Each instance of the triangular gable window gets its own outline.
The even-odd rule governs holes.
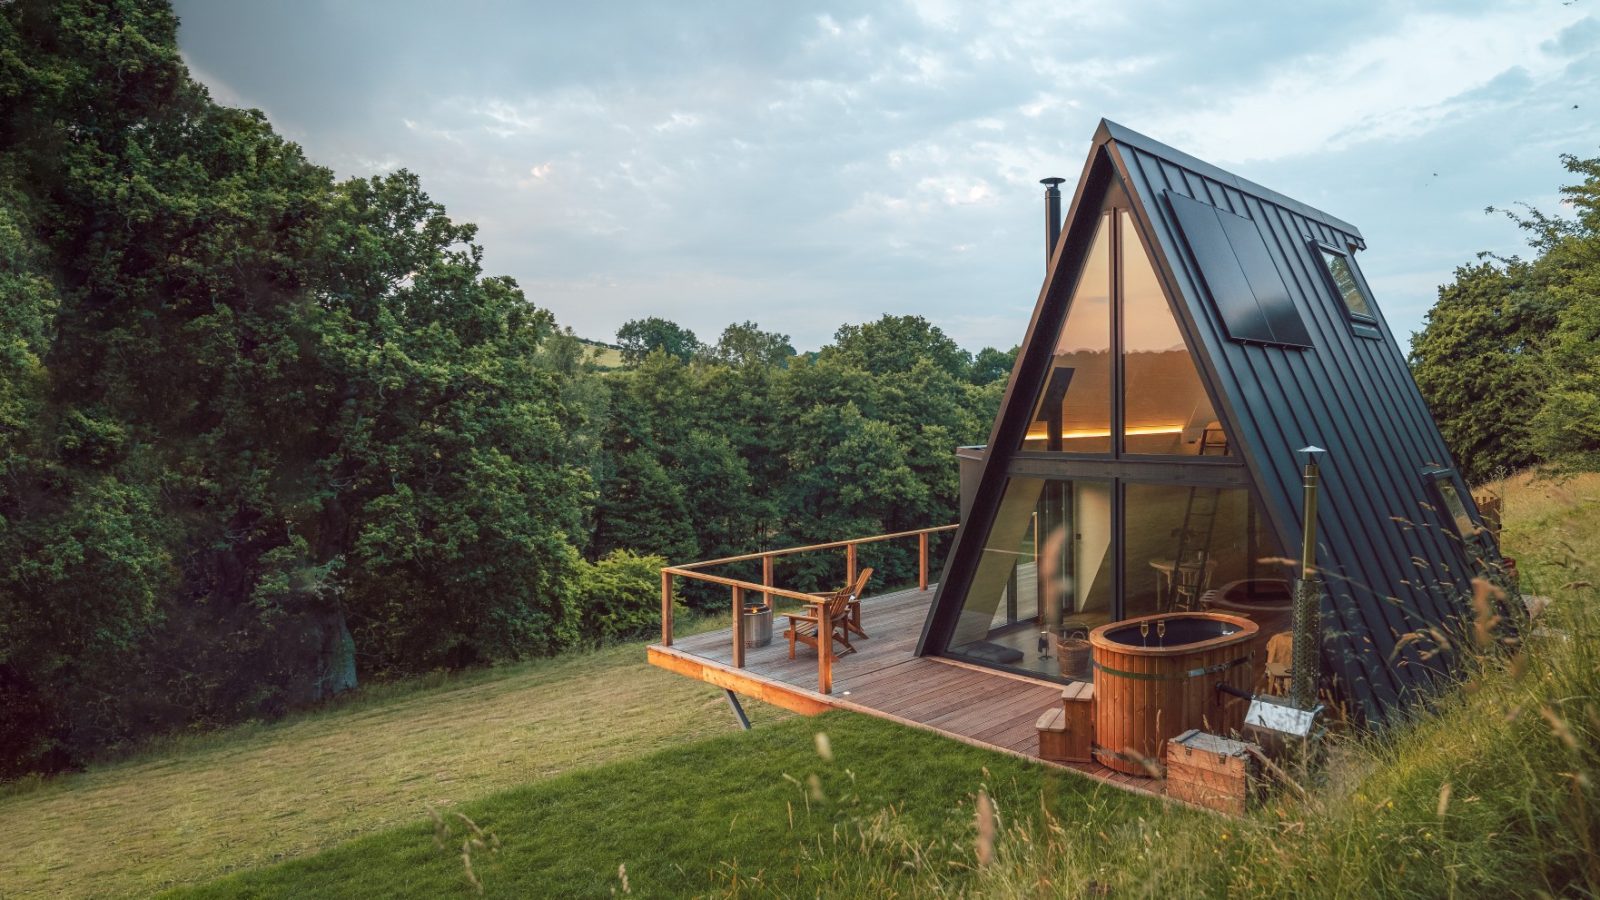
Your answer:
[[[1020,450],[1092,455],[1228,456],[1228,443],[1181,330],[1129,214],[1121,209],[1102,213],[1056,342],[1053,357]],[[1113,385],[1120,381],[1123,396],[1121,439],[1114,442]],[[1120,324],[1120,341],[1113,342],[1113,318]],[[1121,371],[1113,370],[1114,350],[1121,353]],[[1120,303],[1113,304],[1113,283]]]
[[[1073,453],[1109,454],[1111,450],[1111,362],[1111,228],[1107,225],[1111,212],[1102,214],[1056,343],[1052,363],[1022,445],[1022,450]]]
[[[1200,377],[1195,361],[1143,246],[1131,216],[1123,210],[1118,212],[1121,260],[1122,340],[1124,396],[1124,454],[1226,456],[1230,451],[1225,434]]]

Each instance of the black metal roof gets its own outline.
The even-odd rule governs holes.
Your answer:
[[[1325,448],[1318,520],[1318,564],[1330,588],[1323,612],[1325,671],[1357,715],[1382,718],[1449,669],[1448,657],[1433,639],[1404,638],[1433,628],[1456,635],[1469,612],[1468,593],[1475,562],[1433,493],[1428,472],[1455,467],[1382,312],[1374,303],[1370,322],[1353,320],[1323,267],[1317,244],[1351,252],[1366,247],[1356,227],[1108,121],[1101,121],[993,431],[970,517],[956,537],[918,652],[938,652],[944,639],[940,624],[947,594],[958,604],[987,534],[1013,455],[997,449],[1019,446],[1105,192],[1122,187],[1183,327],[1272,527],[1285,547],[1298,547],[1302,497],[1299,449],[1310,444]],[[1174,210],[1187,197],[1253,222],[1310,338],[1310,347],[1299,348],[1231,339],[1216,298],[1214,302]]]

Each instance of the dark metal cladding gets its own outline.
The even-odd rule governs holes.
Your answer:
[[[942,652],[951,624],[944,608],[960,603],[993,520],[1008,472],[1026,462],[1004,448],[1019,446],[1050,363],[1052,345],[1106,193],[1123,189],[1190,344],[1271,526],[1283,547],[1296,547],[1301,517],[1301,477],[1296,451],[1310,443],[1324,447],[1316,561],[1327,590],[1323,611],[1323,669],[1352,713],[1372,719],[1385,719],[1452,671],[1451,654],[1424,635],[1430,630],[1459,636],[1470,619],[1470,582],[1478,565],[1438,499],[1431,472],[1456,468],[1380,308],[1374,302],[1371,322],[1355,322],[1329,282],[1313,242],[1355,250],[1366,246],[1356,227],[1114,124],[1102,121],[1067,215],[1059,253],[1048,272],[991,435],[970,511],[954,542],[917,652]],[[1243,242],[1220,225],[1229,214],[1249,221],[1265,255],[1215,277],[1245,282],[1267,340],[1236,334],[1210,268],[1196,241]],[[1193,225],[1184,209],[1213,210],[1210,229]],[[1353,257],[1350,268],[1370,302],[1373,296]],[[1473,519],[1481,521],[1469,492],[1463,498]],[[1496,559],[1499,551],[1484,542],[1481,553]]]

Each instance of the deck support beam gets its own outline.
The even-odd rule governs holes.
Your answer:
[[[748,717],[739,700],[735,692],[724,687],[723,691],[735,717],[742,730],[749,731],[752,727]]]

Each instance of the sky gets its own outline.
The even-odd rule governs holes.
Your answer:
[[[1595,0],[1365,4],[1223,4],[1111,2],[888,2],[426,3],[391,0],[177,0],[181,49],[193,73],[222,104],[263,109],[277,130],[343,178],[411,169],[454,219],[477,223],[488,273],[514,276],[532,301],[587,338],[608,341],[626,320],[661,315],[712,341],[728,323],[748,321],[788,335],[801,351],[825,345],[839,326],[889,315],[923,315],[967,349],[1014,346],[1023,336],[1043,279],[1043,176],[1061,176],[1069,199],[1099,119],[1110,119],[1357,225],[1369,244],[1357,259],[1403,347],[1455,269],[1483,253],[1528,253],[1517,226],[1485,208],[1526,204],[1560,214],[1561,153],[1600,157],[1600,11]]]

